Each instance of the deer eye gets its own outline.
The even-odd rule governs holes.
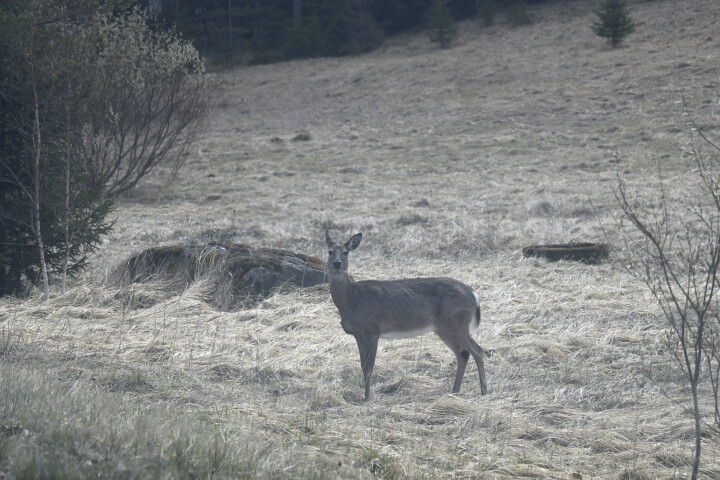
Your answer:
[[[333,250],[329,250],[328,253],[329,255],[333,255],[334,251],[333,253]]]
[[[341,253],[345,256],[346,256],[350,253],[348,252],[350,251],[346,250]]]

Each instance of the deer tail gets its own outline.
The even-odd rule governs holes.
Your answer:
[[[471,322],[470,329],[470,333],[473,334],[476,332],[479,327],[481,316],[480,308],[479,303],[479,296],[474,290],[473,293],[477,304],[475,312],[475,316],[474,321]]]

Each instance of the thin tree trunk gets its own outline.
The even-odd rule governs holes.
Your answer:
[[[67,78],[66,101],[66,151],[65,174],[65,212],[64,216],[65,256],[63,265],[62,280],[62,291],[64,294],[67,290],[67,272],[69,264],[70,250],[70,230],[69,226],[70,222],[70,164],[71,160],[70,156],[71,148],[70,138],[71,126],[71,110],[70,106],[71,94],[71,82],[69,77]],[[64,20],[63,25],[63,36],[67,47],[67,38],[66,23]]]
[[[228,32],[229,48],[232,49],[233,40],[232,37],[232,13],[231,0],[228,0]]]
[[[702,437],[701,436],[701,415],[699,407],[698,394],[698,387],[700,380],[700,373],[702,366],[703,354],[704,348],[703,344],[705,333],[706,308],[712,299],[714,291],[714,279],[710,293],[710,300],[705,303],[703,307],[703,313],[698,313],[698,321],[694,357],[694,370],[691,376],[691,388],[693,401],[695,428],[695,457],[694,459],[691,480],[697,480],[701,454]],[[717,260],[714,260],[709,267],[717,273]],[[710,279],[715,278],[716,273],[711,273]]]
[[[65,254],[62,277],[62,292],[65,293],[67,289],[67,272],[69,264],[70,250],[70,235],[69,231],[70,215],[70,130],[70,122],[71,118],[70,109],[70,100],[71,86],[69,78],[67,84],[66,113],[66,141],[65,184],[65,223],[64,227],[65,241]]]
[[[296,27],[301,25],[303,15],[302,0],[293,0],[293,22]]]
[[[34,228],[39,251],[42,278],[43,282],[43,301],[49,300],[49,285],[47,267],[45,260],[44,249],[41,230],[40,213],[40,170],[41,148],[41,138],[39,114],[39,102],[37,93],[33,52],[33,28],[29,12],[29,5],[28,5],[29,59],[34,105],[35,152],[34,171],[33,179],[34,187],[33,209],[34,219]]]
[[[693,400],[695,427],[695,454],[691,477],[692,480],[697,480],[701,454],[701,421],[699,407],[697,385],[697,381],[692,383],[691,387]]]

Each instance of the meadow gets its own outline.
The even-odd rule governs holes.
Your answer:
[[[167,171],[159,170],[118,203],[114,230],[92,256],[89,269],[63,294],[55,286],[47,303],[35,292],[27,299],[0,299],[0,478],[470,478],[645,479],[686,478],[692,463],[694,435],[689,389],[667,348],[665,318],[645,285],[628,273],[626,242],[636,241],[615,199],[619,180],[641,205],[656,205],[661,177],[668,195],[693,195],[699,179],[679,149],[691,138],[683,103],[708,135],[720,140],[719,98],[720,4],[715,0],[630,2],[630,12],[639,27],[615,50],[591,32],[595,2],[554,3],[528,9],[534,23],[514,29],[501,18],[490,28],[466,21],[453,48],[441,51],[420,34],[391,38],[377,51],[357,57],[310,59],[217,72],[213,112],[185,167],[170,185]],[[363,382],[355,340],[343,331],[327,285],[282,290],[250,308],[229,312],[213,309],[207,302],[212,284],[201,279],[180,290],[165,282],[119,286],[103,281],[116,264],[142,249],[159,245],[195,245],[217,240],[284,249],[324,258],[326,228],[343,241],[360,231],[364,241],[350,258],[350,273],[358,280],[450,275],[479,293],[482,316],[477,342],[495,354],[485,362],[489,394],[482,397],[474,363],[469,364],[460,394],[450,395],[456,359],[437,336],[379,342],[372,402],[363,402]],[[610,242],[611,258],[597,265],[522,258],[524,245],[575,241]],[[712,425],[710,387],[702,385],[703,449],[700,478],[720,478],[720,432]]]

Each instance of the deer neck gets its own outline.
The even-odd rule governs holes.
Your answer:
[[[346,308],[349,308],[352,303],[353,303],[355,282],[349,277],[346,271],[345,272],[330,273],[330,292],[334,303],[342,315]]]

